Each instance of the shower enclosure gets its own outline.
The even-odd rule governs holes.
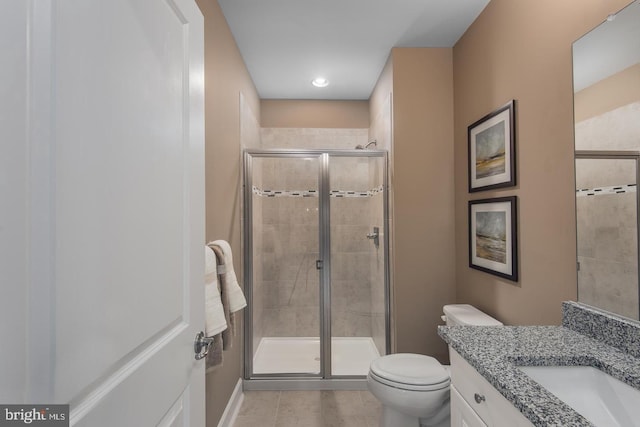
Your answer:
[[[387,156],[385,151],[353,150],[257,150],[244,152],[244,224],[245,280],[248,303],[245,321],[245,379],[307,379],[312,380],[363,379],[372,359],[389,352],[389,320]]]
[[[638,214],[640,203],[637,191],[640,153],[625,151],[576,151],[576,202],[578,266],[578,297],[580,301],[635,319],[639,318],[640,310],[639,299],[640,291],[638,271],[639,260],[638,241]]]

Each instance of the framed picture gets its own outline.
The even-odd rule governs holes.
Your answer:
[[[515,100],[511,101],[477,121],[468,127],[469,192],[475,192],[489,189],[513,186],[516,184],[515,127]]]
[[[469,217],[469,267],[489,273],[514,281],[518,281],[517,232],[517,196],[477,200],[471,200],[468,205]]]

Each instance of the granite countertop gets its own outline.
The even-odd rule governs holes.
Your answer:
[[[453,327],[439,326],[438,334],[468,362],[528,419],[536,426],[592,426],[590,422],[520,371],[516,366],[545,366],[570,365],[593,366],[634,387],[640,389],[640,357],[564,326],[457,326]]]

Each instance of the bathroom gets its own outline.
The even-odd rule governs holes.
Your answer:
[[[392,312],[390,344],[393,351],[429,354],[447,362],[447,344],[436,334],[444,304],[467,302],[509,325],[560,325],[562,301],[577,299],[573,102],[571,44],[613,12],[627,5],[628,1],[528,1],[492,0],[453,48],[394,48],[368,100],[278,100],[260,99],[217,1],[198,0],[205,21],[205,139],[206,239],[228,239],[239,259],[243,249],[242,150],[259,148],[260,130],[279,129],[349,129],[367,133],[367,140],[376,139],[378,149],[390,151],[390,199]],[[517,186],[485,193],[488,198],[516,194],[519,198],[519,240],[520,280],[515,283],[468,268],[468,250],[467,125],[510,99],[517,99]],[[206,377],[207,426],[217,426],[244,370],[243,351],[244,330],[240,326],[231,349],[226,353],[223,366]],[[393,128],[380,126],[392,114]]]
[[[443,305],[453,302],[469,302],[509,325],[559,324],[561,320],[560,302],[577,299],[575,208],[571,43],[603,20],[611,8],[617,10],[629,3],[622,1],[616,4],[588,3],[522,3],[515,7],[506,2],[492,1],[453,49],[395,49],[366,107],[361,102],[262,100],[255,98],[249,102],[263,129],[302,128],[369,128],[380,149],[388,148],[373,126],[392,89],[394,122],[392,171],[393,201],[391,220],[394,230],[392,282],[394,289],[392,342],[396,351],[430,354],[446,360],[446,346],[436,334]],[[467,155],[466,126],[487,112],[513,98],[518,100],[518,187],[489,193],[487,197],[517,194],[519,198],[519,225],[521,280],[515,284],[468,268],[467,244]],[[226,375],[214,373],[209,380],[209,390],[215,389],[210,402],[224,400],[245,368],[239,363],[234,374],[228,375],[227,395],[216,382]],[[239,173],[242,167],[237,153],[245,147],[241,141],[227,148],[239,161],[234,165],[212,159],[215,165],[226,169],[219,174]],[[221,120],[220,113],[240,123],[242,108],[234,108],[229,111],[219,110],[211,114],[212,120]],[[243,92],[244,102],[250,99],[250,83],[239,78],[233,90]],[[220,197],[233,188],[217,189]],[[439,248],[430,247],[428,241],[439,241]],[[236,228],[236,242],[240,245],[240,228]],[[355,117],[348,123],[348,107]],[[416,329],[416,324],[429,326]]]

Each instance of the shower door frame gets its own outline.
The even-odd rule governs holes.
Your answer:
[[[639,272],[637,275],[637,289],[640,302],[640,194],[638,188],[640,184],[640,151],[622,151],[580,150],[575,151],[574,161],[588,159],[600,160],[604,159],[617,160],[635,160],[636,184],[636,247],[637,265]],[[577,277],[577,299],[580,300],[580,284],[579,277]],[[577,220],[576,223],[576,249],[578,248],[578,243]],[[579,271],[579,263],[576,259],[576,264]],[[639,303],[638,313],[640,317],[640,305]],[[573,167],[577,170],[577,164]],[[577,250],[576,252],[576,258],[578,257]],[[576,216],[577,214],[577,205],[576,207]]]
[[[383,162],[383,225],[384,275],[385,351],[387,355],[391,352],[390,321],[391,304],[390,300],[389,215],[388,155],[386,150],[267,149],[263,150],[252,149],[243,151],[243,256],[243,266],[245,291],[248,307],[244,314],[244,389],[249,390],[323,389],[335,389],[366,388],[366,377],[357,375],[331,375],[332,344],[331,317],[331,270],[330,195],[330,157],[368,157],[381,158]],[[257,374],[253,372],[253,232],[253,205],[253,158],[307,158],[317,156],[320,163],[318,173],[318,199],[319,214],[318,223],[319,233],[318,240],[319,257],[323,267],[319,269],[320,357],[320,374],[306,373],[279,373]]]

